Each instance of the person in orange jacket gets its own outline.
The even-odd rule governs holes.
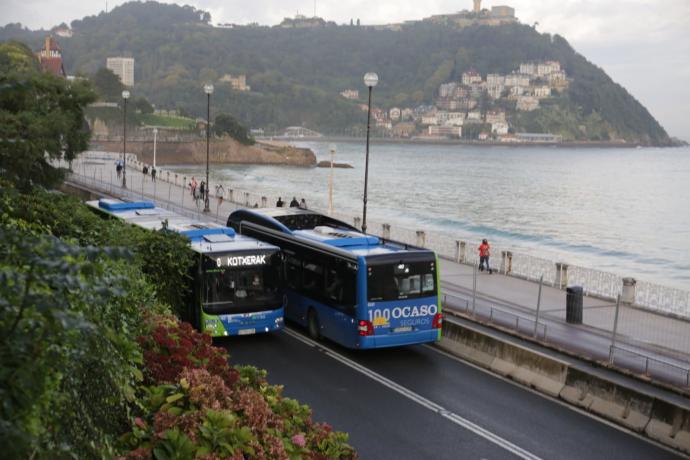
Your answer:
[[[479,247],[479,254],[480,258],[479,271],[484,271],[484,269],[490,273],[488,274],[492,274],[492,270],[489,265],[490,250],[490,246],[488,243],[487,239],[483,239],[482,243]]]

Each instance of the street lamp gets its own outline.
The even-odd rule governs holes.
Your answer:
[[[207,213],[210,212],[208,195],[209,197],[209,161],[210,139],[210,97],[213,92],[214,88],[212,84],[205,84],[204,87],[204,91],[207,96],[207,134],[206,177],[206,183],[204,201],[204,208],[203,212]]]
[[[368,111],[367,120],[366,143],[365,181],[364,185],[363,208],[362,231],[366,234],[367,227],[366,220],[367,202],[368,178],[369,156],[370,132],[371,105],[372,97],[372,91],[379,81],[377,73],[370,72],[365,74],[364,78],[364,82],[368,89]]]
[[[127,112],[127,103],[131,93],[127,90],[122,91],[123,105],[123,160],[122,183],[122,188],[126,188],[126,134]]]
[[[334,174],[334,159],[336,152],[336,145],[331,143],[329,147],[331,160],[330,165],[330,169],[329,192],[329,215],[333,215],[333,196]]]
[[[153,152],[153,169],[157,168],[156,167],[156,156],[157,138],[158,130],[157,128],[153,128],[154,139]]]

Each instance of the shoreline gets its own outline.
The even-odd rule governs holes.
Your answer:
[[[558,143],[538,142],[513,142],[479,141],[456,139],[446,139],[434,138],[430,139],[414,138],[370,138],[370,144],[400,144],[423,145],[462,145],[482,147],[495,147],[499,146],[508,147],[537,147],[560,148],[599,148],[622,149],[647,148],[672,148],[683,147],[683,145],[656,146],[652,145],[611,142],[562,142]],[[269,136],[269,137],[256,137],[257,142],[283,142],[293,145],[299,142],[322,142],[365,143],[367,138],[361,137],[337,136],[307,137],[299,137]]]

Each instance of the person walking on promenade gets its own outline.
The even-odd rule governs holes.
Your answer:
[[[306,199],[302,198],[299,204],[299,208],[307,210],[307,205],[305,200]]]
[[[193,176],[189,185],[190,185],[191,193],[192,197],[196,199],[196,196],[197,182],[194,176]]]
[[[151,177],[153,182],[157,181],[156,180],[156,175],[157,171],[155,167],[152,167],[151,172]]]
[[[282,197],[279,197],[277,202],[276,203],[276,207],[284,207],[284,202],[282,201]]]
[[[116,163],[116,173],[118,181],[121,178],[123,166],[121,161],[119,159]]]
[[[492,274],[492,270],[489,265],[490,250],[490,246],[487,239],[483,239],[482,243],[479,247],[479,257],[480,255],[479,271],[483,271],[486,270],[490,274]]]
[[[290,203],[290,207],[299,207],[299,203],[296,198],[296,197],[293,196],[293,198],[291,202]]]
[[[201,199],[204,200],[204,204],[206,199],[207,198],[206,193],[207,192],[206,187],[205,181],[201,181],[199,188],[200,194]]]
[[[146,165],[144,165],[142,171],[144,176],[147,176],[148,174],[148,166]]]

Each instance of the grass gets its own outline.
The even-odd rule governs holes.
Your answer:
[[[190,130],[195,128],[196,123],[194,119],[183,117],[173,117],[154,114],[137,114],[136,117],[140,123],[146,126],[153,126],[177,129]]]

